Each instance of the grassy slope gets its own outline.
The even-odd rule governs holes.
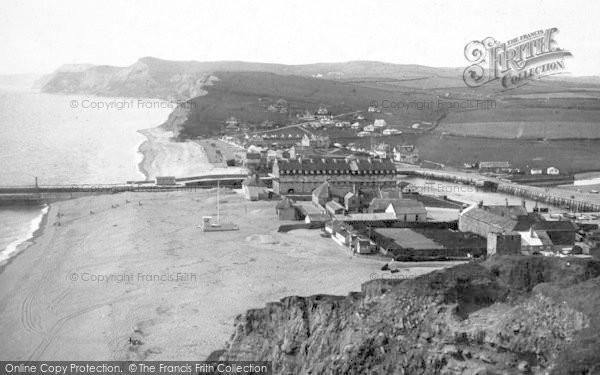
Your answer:
[[[403,130],[405,135],[376,138],[375,143],[384,141],[393,144],[415,144],[420,148],[421,159],[459,166],[466,162],[473,162],[481,160],[507,160],[517,167],[543,167],[554,166],[568,173],[600,169],[600,140],[591,140],[596,130],[593,122],[600,118],[594,101],[583,102],[579,99],[561,99],[563,106],[556,106],[555,100],[540,104],[538,100],[510,100],[508,93],[498,99],[496,108],[475,111],[439,110],[435,105],[429,108],[405,110],[385,110],[379,114],[366,114],[368,121],[382,117],[389,123]],[[282,123],[287,121],[286,115],[268,113],[266,107],[280,98],[286,99],[294,111],[306,109],[314,110],[320,105],[326,105],[335,113],[343,113],[357,110],[366,110],[372,100],[380,102],[384,99],[399,102],[437,102],[439,94],[450,89],[429,90],[389,84],[351,83],[294,76],[284,76],[267,73],[246,73],[225,72],[214,74],[220,79],[207,89],[208,95],[192,99],[196,105],[184,127],[181,137],[214,135],[218,133],[225,119],[230,116],[235,116],[246,122],[259,123],[267,119]],[[489,127],[473,137],[441,135],[453,126],[459,129],[470,125],[450,125],[449,121],[470,123],[491,122]],[[473,90],[458,88],[448,97],[440,96],[446,102],[456,98],[479,99],[494,97],[491,89]],[[353,132],[333,129],[326,132],[343,143],[353,142],[370,146],[370,138],[356,138]],[[441,118],[441,125],[432,132],[413,133],[409,127],[413,122],[426,121],[434,122]],[[553,87],[529,87],[522,92],[560,92],[562,83],[552,82]],[[514,137],[519,128],[525,128],[523,139],[494,139],[494,134]],[[586,139],[539,141],[544,135],[548,138],[574,138],[578,136]],[[498,122],[509,123],[505,128],[499,127]],[[546,120],[553,120],[557,126],[550,125]],[[575,104],[586,108],[574,108]],[[585,131],[573,131],[579,128]]]
[[[190,114],[188,122],[184,126],[183,136],[192,136],[214,134],[219,131],[220,127],[229,116],[235,116],[246,122],[258,124],[267,119],[282,123],[286,121],[286,115],[269,113],[265,108],[282,97],[291,105],[293,113],[307,109],[313,111],[321,105],[326,105],[330,111],[337,114],[361,110],[366,111],[371,101],[397,98],[399,94],[389,89],[362,86],[358,84],[296,76],[284,76],[267,73],[237,72],[214,73],[219,79],[213,86],[207,87],[208,95],[192,99],[196,109]],[[422,111],[415,110],[408,113],[400,112],[392,114],[391,118],[400,121],[405,118],[428,119],[436,116],[435,111],[430,110]],[[432,95],[424,93],[411,94],[412,100],[432,100]]]

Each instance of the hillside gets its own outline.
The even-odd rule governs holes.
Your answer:
[[[215,79],[210,87],[205,87],[207,94],[190,100],[188,119],[181,128],[180,138],[219,134],[227,117],[234,116],[241,121],[251,124],[259,124],[268,119],[284,126],[295,119],[295,115],[307,110],[314,111],[321,105],[325,105],[334,114],[340,114],[366,110],[373,100],[380,102],[385,99],[398,98],[405,96],[411,100],[420,102],[433,100],[435,96],[426,92],[401,94],[396,90],[358,85],[359,84],[291,75],[279,75],[261,72],[214,72]],[[434,121],[442,115],[435,108],[415,109],[392,113],[395,122],[426,121]],[[269,112],[267,107],[282,99],[288,103],[288,110],[285,114]]]
[[[284,75],[295,75],[337,80],[372,80],[389,79],[409,82],[413,80],[423,81],[436,80],[441,77],[459,82],[462,72],[457,68],[434,68],[415,65],[405,65],[366,61],[355,61],[343,63],[324,63],[301,65],[292,65],[257,63],[234,61],[203,62],[191,61],[181,62],[164,60],[145,56],[129,67],[79,65],[75,66],[63,66],[51,74],[42,78],[38,84],[45,93],[66,93],[93,94],[107,96],[138,96],[147,97],[187,99],[200,95],[206,77],[215,72],[263,72]]]
[[[410,280],[378,280],[363,284],[362,291],[345,297],[321,295],[306,297],[287,297],[260,309],[250,310],[236,318],[234,332],[226,349],[211,354],[211,359],[234,360],[273,361],[274,374],[356,374],[375,373],[398,374],[513,374],[523,373],[544,374],[596,374],[600,372],[600,345],[598,309],[600,305],[600,261],[535,257],[502,257],[490,259],[483,263],[471,263],[432,273]]]
[[[536,166],[543,168],[554,166],[567,173],[597,170],[600,145],[600,87],[595,80],[564,76],[535,81],[514,90],[502,91],[500,84],[492,83],[475,89],[465,86],[460,77],[461,68],[433,68],[414,65],[400,65],[366,61],[326,64],[290,65],[237,62],[176,62],[143,57],[131,67],[87,66],[67,66],[42,79],[44,92],[88,94],[107,96],[147,97],[188,101],[173,112],[163,127],[174,131],[175,138],[180,140],[221,135],[227,118],[234,116],[254,131],[260,130],[259,125],[267,120],[282,126],[299,122],[297,115],[307,110],[313,112],[323,104],[334,114],[364,111],[363,127],[378,117],[404,134],[387,138],[386,142],[418,145],[422,159],[459,167],[482,160],[508,160],[514,167],[526,169]],[[371,138],[358,138],[354,132],[331,129],[324,132],[342,143],[371,144]],[[269,111],[268,107],[282,100],[287,104],[287,113]],[[365,112],[373,101],[380,105],[381,113]],[[414,123],[428,124],[416,129],[412,127]],[[355,122],[349,115],[341,119]]]

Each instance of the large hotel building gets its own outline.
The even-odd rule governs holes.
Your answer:
[[[396,176],[397,172],[394,164],[389,160],[384,159],[324,158],[312,157],[314,158],[302,158],[295,160],[278,160],[274,162],[271,176],[273,180],[273,189],[276,194],[295,194],[310,193],[326,180],[334,187],[353,189],[395,187],[397,182]]]

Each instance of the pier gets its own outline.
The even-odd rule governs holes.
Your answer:
[[[0,186],[0,205],[38,205],[93,195],[114,194],[125,192],[143,192],[148,193],[178,191],[194,191],[201,189],[216,188],[217,186],[233,188],[242,188],[242,182],[249,176],[245,174],[236,174],[228,175],[220,174],[178,178],[175,185],[157,185],[152,181],[132,181],[122,184],[82,184],[60,185],[38,185]]]

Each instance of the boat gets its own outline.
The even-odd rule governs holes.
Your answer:
[[[217,220],[214,222],[212,216],[203,216],[201,224],[199,226],[203,232],[220,231],[233,231],[240,230],[238,226],[232,223],[220,223],[220,196],[219,192],[220,188],[220,182],[221,181],[217,180]]]

